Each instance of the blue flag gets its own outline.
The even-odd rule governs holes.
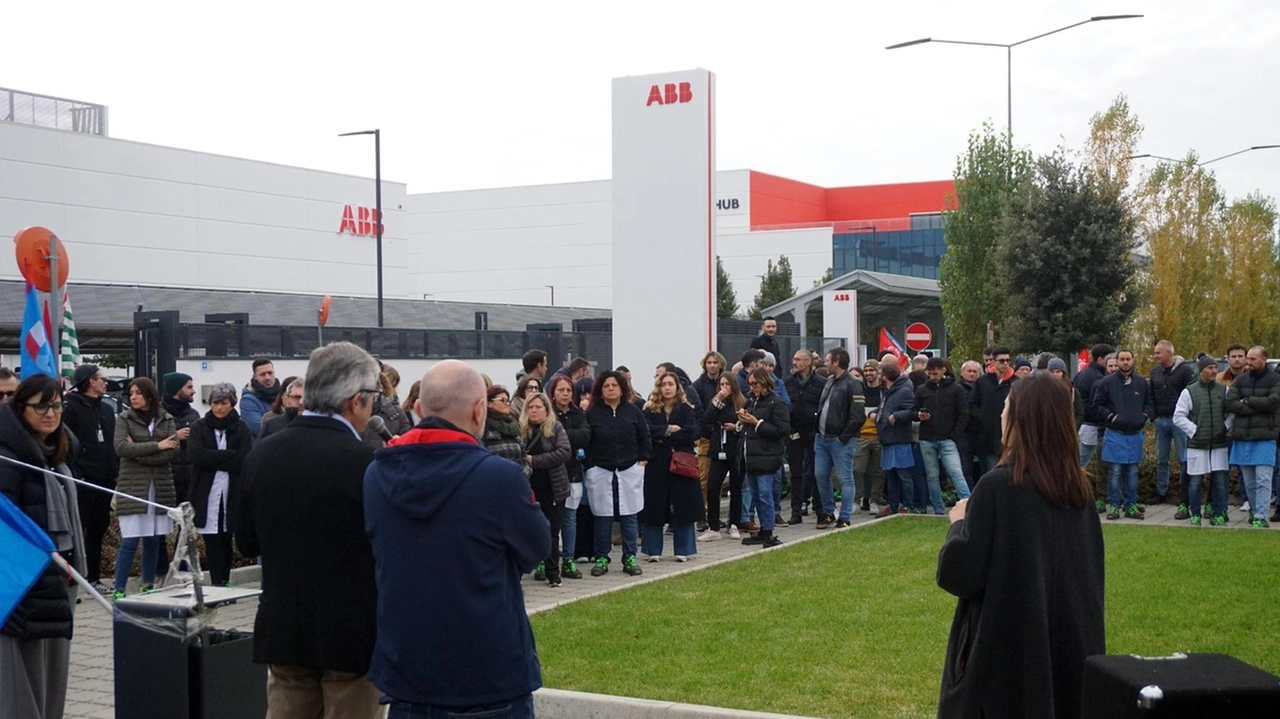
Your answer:
[[[23,322],[19,340],[21,356],[21,375],[22,379],[39,374],[45,374],[57,378],[53,351],[49,336],[49,327],[42,315],[36,291],[33,285],[28,281]]]
[[[55,548],[49,536],[6,497],[0,494],[0,625],[7,621],[10,614],[39,577],[51,559],[51,554]]]

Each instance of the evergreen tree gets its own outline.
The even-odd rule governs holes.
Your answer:
[[[813,282],[813,287],[815,288],[833,280],[835,278],[834,273],[834,267],[829,267],[824,272],[822,276]]]
[[[763,318],[762,310],[773,305],[794,297],[797,293],[793,283],[793,277],[789,259],[783,254],[776,265],[769,259],[766,270],[761,280],[760,288],[748,313],[750,319],[759,320]]]
[[[717,289],[717,301],[716,306],[717,318],[730,318],[735,316],[739,309],[736,293],[729,275],[723,265],[721,258],[717,254],[716,263]]]

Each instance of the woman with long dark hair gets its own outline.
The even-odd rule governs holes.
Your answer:
[[[62,717],[66,698],[76,589],[56,563],[49,562],[7,617],[0,635],[0,719],[53,719]],[[76,442],[62,424],[63,396],[58,381],[45,375],[34,375],[21,382],[11,400],[0,406],[0,456],[64,475],[73,475],[67,463]],[[77,486],[67,479],[0,461],[0,492],[47,534],[62,557],[82,575],[86,572],[86,555],[78,506]]]
[[[531,472],[521,435],[518,416],[512,413],[510,395],[504,386],[494,385],[487,390],[488,403],[484,430],[481,437],[481,443],[493,453],[510,460],[521,466],[528,478]]]
[[[700,482],[696,477],[690,478],[671,471],[673,453],[682,452],[692,461],[691,465],[696,471],[696,456],[694,442],[698,427],[697,414],[686,395],[679,377],[674,371],[664,371],[657,379],[643,410],[653,444],[651,459],[644,471],[644,507],[638,515],[643,531],[643,551],[651,562],[657,562],[663,553],[664,525],[670,525],[673,536],[673,551],[676,562],[684,562],[697,553],[695,525],[704,516]]]
[[[937,584],[959,598],[951,630],[943,675],[938,715],[948,717],[1078,717],[1081,713],[1085,657],[1105,653],[1103,539],[1090,481],[1081,467],[1070,392],[1060,380],[1044,374],[1014,381],[1002,415],[1003,434],[998,467],[984,475],[968,500],[961,500],[950,512],[952,524],[938,558]]]
[[[518,381],[512,401],[512,412],[517,416],[522,415],[523,405],[527,397],[542,392],[542,382],[538,377],[531,375],[527,375]]]
[[[745,483],[754,487],[756,496],[761,503],[759,512],[760,530],[755,534],[742,540],[743,544],[773,547],[783,543],[774,534],[776,513],[766,507],[772,495],[774,476],[781,467],[785,453],[785,441],[790,432],[790,411],[775,392],[775,381],[772,372],[762,367],[757,367],[748,374],[749,395],[746,406],[737,412],[737,420],[743,435],[743,451],[745,470]]]
[[[720,531],[727,527],[730,539],[741,539],[739,523],[742,511],[742,475],[740,459],[741,440],[737,423],[738,412],[745,407],[746,401],[735,378],[727,373],[720,373],[717,393],[710,398],[703,420],[704,432],[709,441],[708,454],[710,460],[707,489],[705,498],[709,528],[699,539],[703,541],[712,541],[720,538]],[[721,493],[726,474],[730,477],[730,490],[729,523],[722,522],[720,517]]]
[[[586,413],[591,436],[586,455],[589,467],[585,476],[585,488],[595,520],[595,565],[591,571],[592,576],[601,576],[609,571],[612,521],[616,519],[621,525],[623,571],[632,576],[643,574],[636,560],[638,533],[637,513],[644,507],[644,470],[652,451],[650,431],[641,409],[627,399],[632,395],[627,377],[616,371],[603,371],[593,385],[591,403]]]
[[[572,454],[564,465],[569,481],[570,496],[565,500],[562,521],[563,555],[561,573],[563,578],[582,579],[582,574],[577,566],[576,557],[592,557],[593,551],[590,547],[594,540],[594,527],[582,483],[584,471],[582,464],[591,435],[585,412],[574,400],[575,385],[573,381],[566,375],[554,375],[547,384],[555,417],[564,429],[570,441]],[[580,520],[584,527],[584,551],[578,552],[578,528]]]
[[[212,585],[228,586],[233,557],[232,536],[241,494],[239,478],[242,464],[252,445],[251,431],[236,411],[236,391],[233,385],[223,382],[214,385],[208,397],[210,411],[193,425],[189,441],[189,455],[195,471],[191,500],[194,511],[194,526],[204,539]]]
[[[131,380],[126,391],[130,408],[117,419],[114,443],[121,463],[117,491],[166,506],[173,506],[177,500],[170,465],[179,452],[175,421],[162,406],[158,390],[150,379],[142,377]],[[150,505],[121,498],[115,502],[122,540],[117,556],[114,597],[122,599],[139,543],[142,547],[141,592],[153,591],[159,546],[172,529],[172,521],[166,513]]]

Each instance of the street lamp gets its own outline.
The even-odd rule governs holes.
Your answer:
[[[375,197],[375,222],[377,265],[377,326],[381,329],[384,325],[384,314],[383,301],[384,297],[383,282],[383,244],[382,240],[383,226],[382,200],[380,166],[380,129],[375,129],[364,131],[341,133],[339,137],[362,135],[373,135],[375,139],[375,182],[376,186]]]
[[[551,306],[555,307],[555,285],[543,285],[550,289],[550,294]]]
[[[1272,144],[1253,146],[1196,164],[1197,167],[1202,167],[1209,164],[1238,155],[1255,150],[1276,149],[1280,149],[1280,144]],[[1186,160],[1146,153],[1129,156],[1125,159],[1132,160],[1147,158],[1157,159],[1175,163],[1180,163]]]
[[[886,50],[893,50],[928,43],[938,43],[1002,48],[1006,49],[1007,59],[1007,115],[1008,131],[1012,136],[1012,79],[1011,68],[1012,48],[1018,46],[1089,23],[1103,21],[1142,18],[1141,14],[1126,14],[1122,15],[1114,15],[1094,16],[1085,20],[1012,43],[999,43],[947,40],[931,38],[923,38],[888,46]]]

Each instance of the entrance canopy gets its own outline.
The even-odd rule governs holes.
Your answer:
[[[945,356],[946,338],[942,320],[939,285],[937,280],[862,270],[856,270],[763,310],[763,315],[799,323],[802,336],[810,334],[811,330],[822,336],[822,308],[823,292],[831,290],[852,290],[857,292],[859,343],[867,346],[872,355],[879,351],[878,330],[885,328],[900,342],[904,342],[905,327],[914,322],[925,322],[933,332],[933,348],[940,349]]]

